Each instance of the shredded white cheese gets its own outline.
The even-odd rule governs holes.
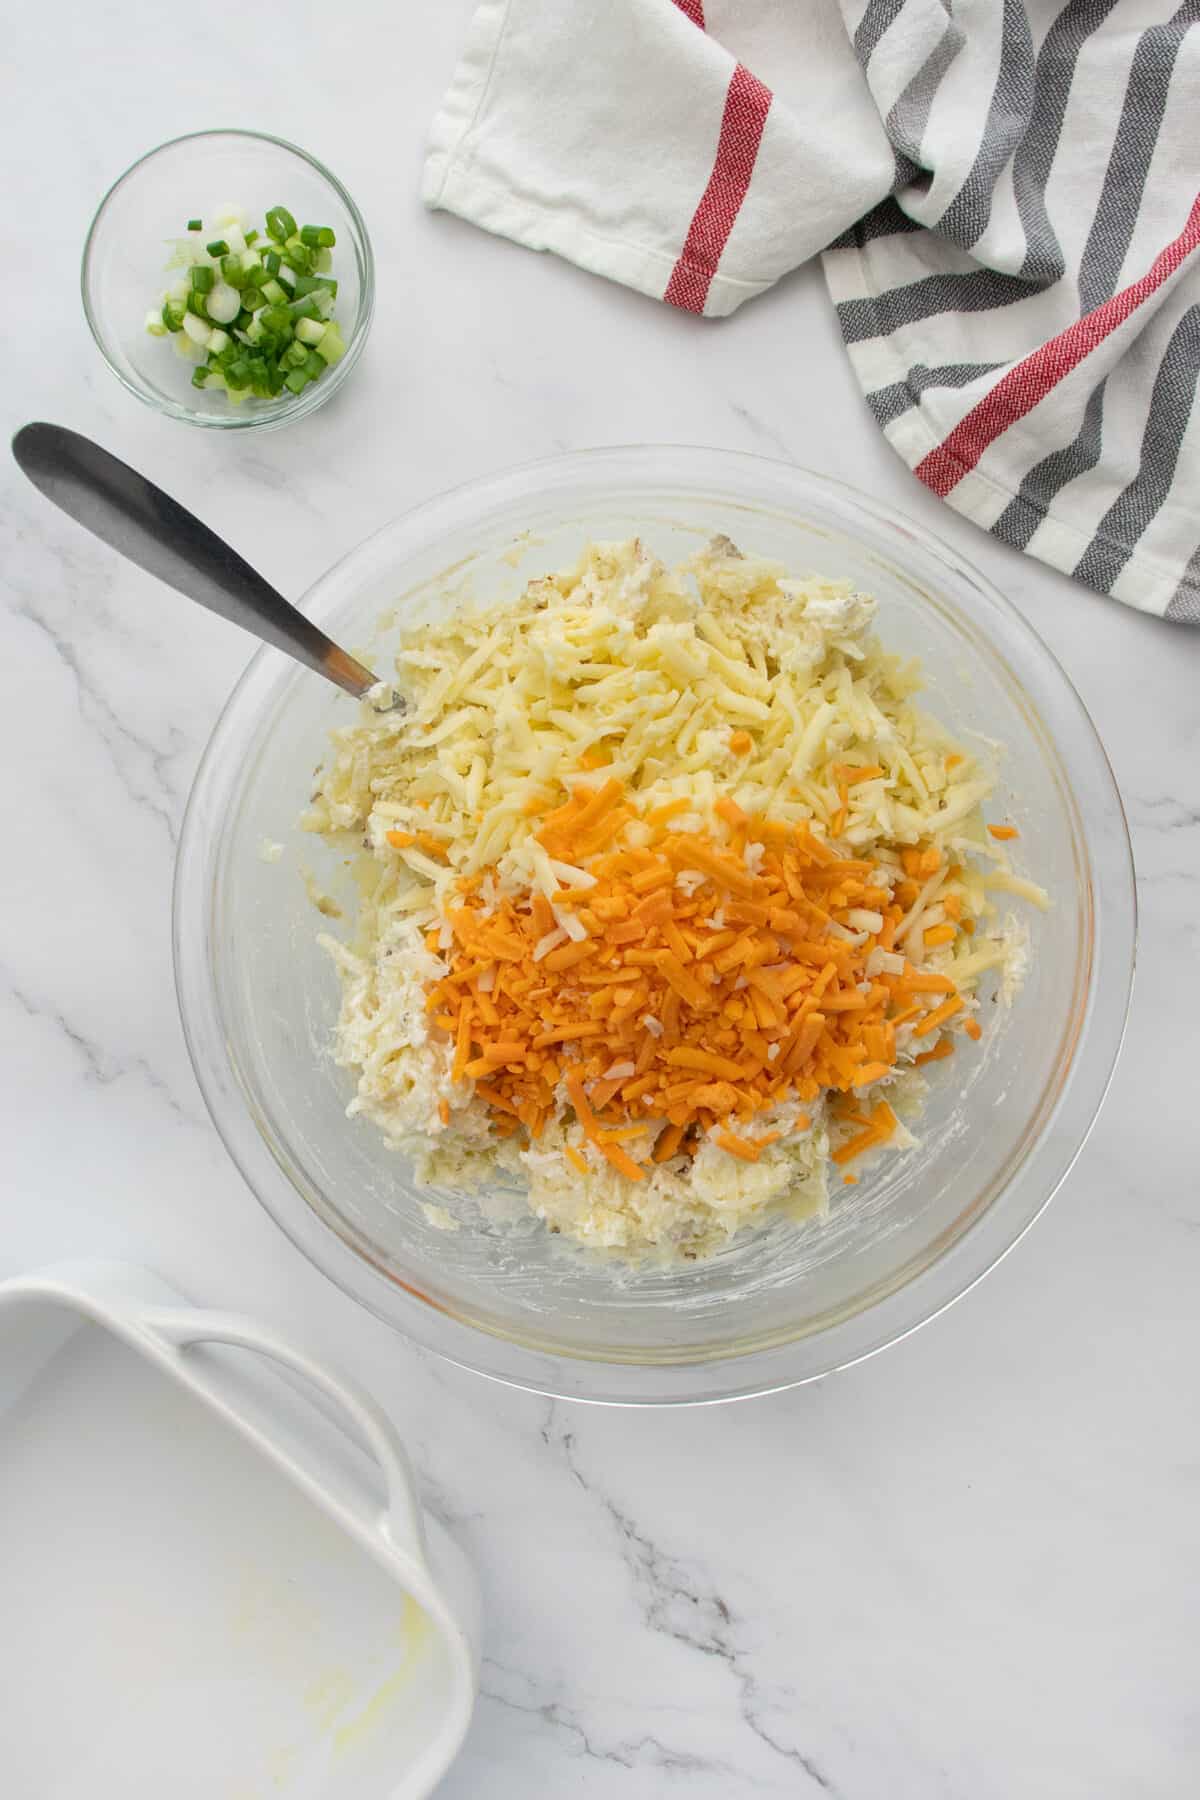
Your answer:
[[[721,804],[810,829],[849,854],[869,854],[887,888],[911,879],[902,863],[906,846],[931,845],[947,853],[909,905],[894,951],[873,950],[867,975],[901,974],[907,957],[948,974],[968,1002],[981,975],[996,969],[1010,1000],[1028,968],[1029,942],[1012,921],[998,927],[992,890],[1046,905],[1046,894],[1010,869],[1006,851],[987,837],[981,810],[993,776],[914,701],[920,672],[886,652],[870,632],[875,602],[842,582],[794,578],[720,540],[673,572],[634,542],[590,545],[572,570],[531,581],[517,600],[486,610],[459,610],[401,639],[384,712],[368,696],[355,723],[338,730],[304,825],[357,857],[362,897],[353,945],[323,938],[343,977],[336,1054],[358,1079],[350,1110],[368,1115],[429,1176],[453,1186],[487,1184],[498,1167],[524,1175],[533,1212],[577,1241],[635,1252],[651,1247],[703,1255],[773,1210],[816,1211],[825,1207],[830,1135],[823,1102],[804,1109],[812,1126],[799,1130],[795,1105],[779,1106],[778,1138],[753,1162],[740,1162],[706,1139],[693,1159],[670,1157],[636,1183],[602,1160],[573,1121],[567,1095],[535,1144],[498,1139],[471,1080],[451,1083],[452,1046],[430,1026],[424,990],[447,966],[427,947],[425,931],[448,953],[455,882],[480,875],[483,905],[529,891],[552,901],[595,885],[588,871],[549,856],[534,834],[573,789],[617,777],[641,819],[669,807],[672,832],[720,833]],[[557,904],[533,960],[587,936],[573,904]],[[925,948],[925,934],[959,913],[992,928],[954,945]],[[882,913],[865,905],[828,930],[853,945],[882,928]],[[890,1101],[924,1084],[901,1067],[884,1084]],[[685,867],[675,885],[689,896],[707,877]],[[902,1066],[923,1044],[900,1028]],[[751,871],[762,861],[762,844],[748,842],[743,855]],[[647,1013],[640,1026],[659,1039],[663,1023]],[[643,842],[649,829],[635,819],[626,841]],[[611,1080],[632,1076],[633,1062],[610,1066]],[[478,975],[480,994],[493,991],[494,969]],[[565,1154],[568,1146],[587,1164],[585,1179]],[[722,908],[707,923],[723,929]]]

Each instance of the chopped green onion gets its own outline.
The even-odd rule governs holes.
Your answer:
[[[326,364],[331,366],[342,358],[346,350],[346,346],[335,321],[330,321],[327,325],[321,341],[317,346],[317,354]]]
[[[268,210],[266,217],[266,227],[268,235],[279,244],[295,234],[297,229],[295,219],[285,207],[277,206]]]
[[[328,295],[330,301],[336,299],[338,288],[337,281],[328,277],[318,275],[302,277],[297,280],[296,288],[297,296],[304,294],[320,299],[324,295]]]
[[[242,298],[236,290],[222,282],[216,285],[207,295],[205,301],[207,316],[217,324],[221,326],[231,324],[237,317],[242,307]]]
[[[248,394],[263,400],[301,394],[346,352],[333,314],[338,284],[329,274],[336,237],[330,226],[298,225],[286,207],[274,206],[266,214],[266,232],[243,228],[244,212],[231,205],[213,215],[209,228],[220,233],[204,244],[208,259],[191,265],[145,316],[144,327],[149,334],[171,339],[179,355],[193,364],[191,378],[194,389],[223,391],[231,404],[241,404]],[[188,231],[203,232],[202,219],[189,220]]]

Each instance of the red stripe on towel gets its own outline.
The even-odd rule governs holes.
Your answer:
[[[665,302],[696,313],[703,313],[709,289],[736,218],[748,190],[772,96],[769,90],[740,63],[735,69],[728,88],[713,170],[690,225],[682,250],[664,294]]]
[[[677,7],[682,12],[696,25],[702,30],[706,28],[702,0],[673,0]]]
[[[1200,199],[1198,195],[1182,233],[1161,251],[1145,275],[1081,318],[1014,367],[915,468],[916,476],[943,498],[977,465],[984,452],[1004,431],[1027,414],[1098,345],[1132,315],[1143,302],[1174,274],[1190,253],[1200,245]]]

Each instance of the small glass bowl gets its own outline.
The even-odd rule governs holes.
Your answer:
[[[363,350],[374,308],[374,259],[366,226],[350,195],[330,171],[298,147],[264,133],[215,129],[174,139],[145,155],[114,183],[101,203],[86,238],[81,271],[82,300],[89,327],[109,368],[127,390],[165,415],[198,426],[219,429],[272,429],[314,411],[342,386]],[[266,400],[247,396],[239,407],[222,392],[191,387],[191,364],[174,353],[174,340],[153,336],[145,330],[145,315],[182,271],[167,267],[173,243],[187,237],[187,219],[200,215],[207,221],[223,205],[241,206],[261,230],[267,208],[283,204],[302,222],[332,226],[337,236],[333,271],[339,283],[335,312],[346,346],[344,357],[298,395]]]

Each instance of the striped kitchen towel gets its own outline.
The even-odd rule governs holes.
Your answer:
[[[423,183],[425,201],[699,314],[726,314],[819,251],[854,370],[886,438],[925,484],[972,520],[1102,592],[1171,619],[1200,624],[1200,31],[1200,0],[797,0],[484,0],[433,135]]]

